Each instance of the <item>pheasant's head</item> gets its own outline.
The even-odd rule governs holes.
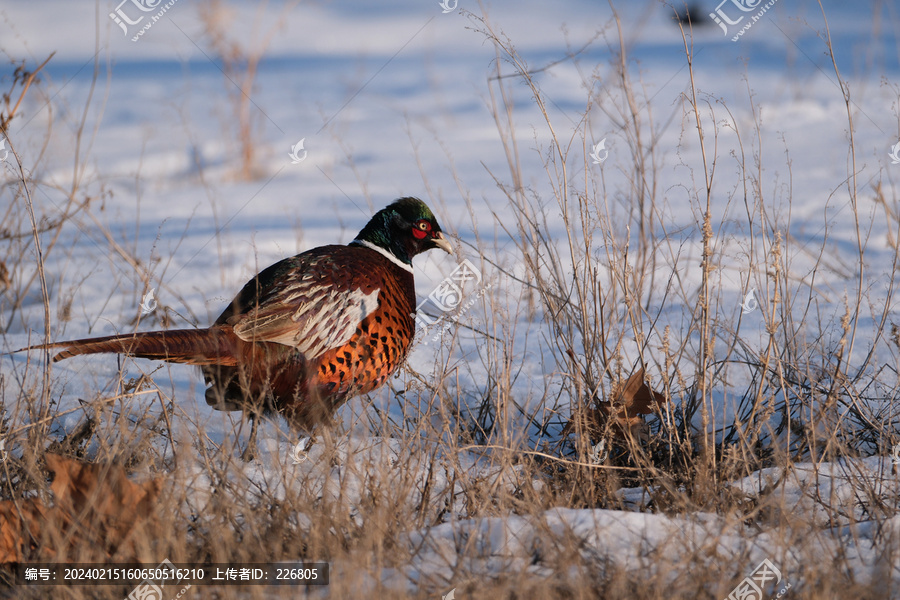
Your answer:
[[[414,197],[405,197],[397,200],[375,214],[368,223],[356,237],[355,242],[366,242],[386,250],[403,263],[410,264],[413,257],[430,249],[439,248],[451,254],[453,250],[432,212],[424,202]]]

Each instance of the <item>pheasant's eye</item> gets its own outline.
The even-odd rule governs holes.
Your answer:
[[[431,230],[431,225],[429,221],[425,219],[418,219],[413,225],[412,233],[415,238],[419,240],[422,240],[426,238]]]

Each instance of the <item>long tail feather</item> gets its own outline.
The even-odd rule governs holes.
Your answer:
[[[54,362],[75,356],[100,353],[115,353],[138,357],[185,364],[235,366],[237,362],[236,355],[236,346],[241,342],[228,326],[216,326],[207,329],[142,332],[131,334],[66,341],[28,347],[20,350],[63,348],[65,349],[53,357]]]

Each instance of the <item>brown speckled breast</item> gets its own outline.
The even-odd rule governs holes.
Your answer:
[[[341,399],[369,392],[383,384],[406,359],[414,334],[414,322],[415,300],[413,278],[412,274],[398,267],[376,252],[366,249],[361,249],[372,253],[373,271],[385,274],[381,282],[377,309],[360,323],[351,339],[342,346],[328,351],[315,361],[315,383],[322,391]]]

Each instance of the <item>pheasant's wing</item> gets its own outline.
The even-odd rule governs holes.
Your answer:
[[[345,246],[325,246],[281,261],[265,270],[247,284],[232,304],[217,321],[229,323],[238,337],[245,341],[260,341],[277,343],[295,348],[308,359],[312,359],[335,347],[345,344],[352,337],[360,323],[378,307],[381,279],[365,261],[366,255],[357,248]]]

